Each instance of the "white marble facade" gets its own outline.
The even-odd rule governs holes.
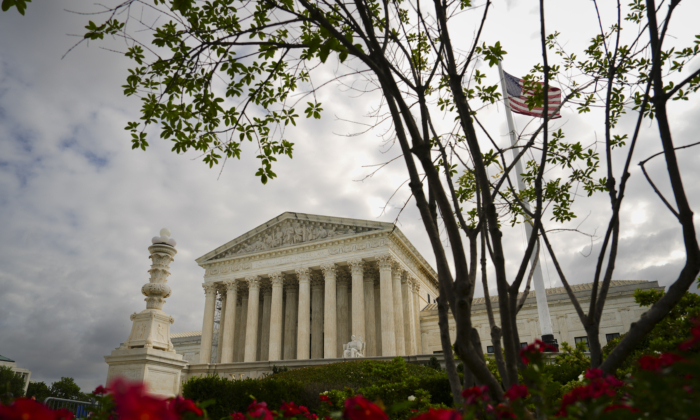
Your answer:
[[[663,290],[656,281],[628,280],[612,280],[600,325],[600,342],[604,345],[611,339],[629,331],[631,323],[637,321],[647,309],[639,306],[634,300],[634,291],[638,289],[650,289]],[[563,287],[546,289],[554,336],[558,343],[567,342],[573,346],[579,339],[587,343],[587,335],[569,298]],[[437,306],[431,303],[422,309],[421,316],[422,354],[431,354],[442,350],[439,333]],[[517,317],[517,324],[521,343],[530,343],[541,336],[535,294],[531,292]],[[490,353],[492,349],[489,324],[485,306],[484,297],[474,299],[472,317],[473,325],[479,332],[484,353]],[[588,308],[592,283],[571,285],[583,308]],[[491,296],[496,323],[500,325],[497,296]],[[455,327],[453,319],[450,315],[449,324],[451,339],[455,339]]]
[[[419,312],[437,293],[436,273],[395,225],[388,223],[286,212],[196,260],[205,270],[204,280],[205,304],[198,364],[207,364],[214,360],[219,363],[342,358],[344,345],[353,334],[367,342],[365,356],[418,355],[422,349]],[[217,296],[221,303],[218,333],[214,334]]]

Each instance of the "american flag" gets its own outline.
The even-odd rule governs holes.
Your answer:
[[[509,104],[511,108],[512,112],[524,115],[543,118],[543,107],[534,107],[532,110],[528,109],[527,100],[532,94],[532,91],[523,90],[523,80],[515,77],[509,74],[504,71],[504,76]],[[560,112],[554,113],[561,103],[561,89],[553,87],[549,87],[548,98],[548,111],[551,119],[561,118]]]

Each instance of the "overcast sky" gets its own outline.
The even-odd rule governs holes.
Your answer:
[[[73,0],[33,1],[23,18],[15,10],[0,14],[0,353],[32,371],[32,379],[49,383],[63,376],[73,376],[86,392],[105,382],[107,367],[102,358],[127,338],[131,324],[129,314],[146,308],[139,288],[148,281],[150,239],[163,227],[170,228],[179,245],[169,282],[173,292],[163,310],[175,318],[173,333],[201,329],[203,305],[203,271],[193,260],[285,211],[393,222],[409,191],[403,187],[382,216],[382,206],[407,176],[401,159],[364,182],[357,182],[372,170],[363,166],[377,164],[399,155],[398,148],[383,143],[376,131],[353,137],[342,136],[358,129],[337,117],[359,119],[378,103],[375,96],[354,97],[331,85],[318,96],[326,111],[321,121],[301,122],[287,137],[296,144],[293,161],[282,157],[275,170],[279,178],[263,186],[255,176],[254,150],[246,146],[242,161],[229,162],[225,168],[208,169],[194,154],[177,155],[170,152],[170,145],[153,136],[148,152],[132,151],[125,122],[138,119],[139,100],[121,95],[129,63],[124,57],[99,47],[124,48],[118,41],[83,45],[61,58],[77,39],[68,35],[83,33],[88,17],[69,13],[64,10],[97,11],[92,2]],[[622,237],[615,279],[656,280],[666,286],[675,279],[683,262],[681,230],[633,164],[622,220]],[[538,14],[533,2],[496,2],[482,38],[490,45],[499,39],[507,52],[505,70],[521,76],[540,60]],[[592,245],[588,237],[566,232],[553,237],[565,271],[573,283],[590,282],[601,235],[606,228],[609,205],[604,193],[576,202],[577,222],[582,231],[597,235]],[[564,2],[548,2],[549,30],[558,30],[570,51],[579,51],[598,30],[592,1],[572,0]],[[672,128],[677,145],[695,142],[700,128],[700,103],[696,95],[688,102],[671,104]],[[600,115],[578,116],[574,109],[564,109],[560,122],[569,137],[587,143],[603,137]],[[413,201],[400,217],[400,227],[428,261],[434,261]],[[688,1],[680,6],[670,39],[689,46],[700,5]],[[698,178],[700,159],[696,148],[680,153],[686,190],[695,209],[700,205]],[[509,273],[516,271],[525,240],[520,226],[505,231]],[[495,106],[481,112],[482,119],[503,146],[508,142],[503,110]],[[635,162],[661,150],[655,126],[646,123]],[[661,158],[648,165],[663,191],[668,192]],[[546,285],[560,286],[549,258],[542,259]],[[472,27],[465,25],[465,33],[452,35],[466,48],[472,40]],[[622,120],[620,132],[631,132],[633,117]],[[497,80],[494,70],[482,65],[492,84]],[[603,11],[604,27],[613,23],[609,11]],[[529,119],[518,116],[515,123],[522,127]],[[694,60],[688,68],[697,69],[700,60]]]

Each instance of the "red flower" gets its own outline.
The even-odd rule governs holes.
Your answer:
[[[529,364],[531,357],[537,355],[546,351],[552,352],[557,350],[557,348],[549,344],[545,343],[538,339],[534,343],[530,343],[519,351],[519,355],[522,361],[525,365]]]
[[[268,408],[266,403],[262,402],[258,403],[256,399],[248,406],[248,415],[255,418],[262,418],[262,420],[272,420],[273,418],[272,414]]]
[[[303,406],[298,406],[292,402],[288,403],[282,401],[282,405],[280,408],[284,417],[292,417],[299,416],[303,415],[309,418],[313,415],[309,413],[309,409]]]
[[[173,409],[167,400],[154,397],[146,394],[145,387],[142,383],[130,383],[121,378],[117,378],[106,388],[113,394],[118,418],[146,420],[178,420],[179,416]]]
[[[234,420],[246,420],[246,418],[244,414],[239,412],[235,412],[229,417]]]
[[[57,410],[54,410],[53,414],[54,414],[53,420],[72,420],[75,418],[73,413],[67,409],[63,408]]]
[[[349,420],[388,420],[388,416],[377,405],[370,402],[361,395],[354,396],[356,397],[348,398],[345,402],[345,409],[343,415],[344,419]]]
[[[602,371],[598,369],[589,369],[585,376],[591,381],[588,385],[575,388],[570,392],[563,396],[561,407],[557,415],[560,416],[567,416],[567,407],[579,401],[586,400],[594,400],[605,396],[614,397],[616,393],[615,388],[621,387],[623,384],[620,380],[610,375],[604,377]]]
[[[198,407],[195,404],[192,400],[186,399],[179,395],[170,401],[171,408],[177,413],[181,415],[187,412],[191,412],[196,414],[198,416],[203,416],[203,411]]]
[[[683,351],[687,351],[691,349],[700,343],[700,319],[695,319],[694,322],[696,324],[691,330],[691,337],[687,340],[679,345],[679,349]]]
[[[107,391],[102,385],[98,385],[93,392],[94,395],[103,395],[107,393]]]
[[[595,379],[599,379],[604,377],[604,373],[601,369],[595,368],[591,368],[586,371],[586,372],[584,376],[588,379],[594,380]]]
[[[484,385],[485,386],[476,386],[466,389],[462,390],[462,395],[465,399],[465,404],[470,405],[474,404],[480,400],[486,401],[490,398],[487,393],[488,391],[488,387]]]
[[[505,397],[511,401],[521,398],[525,398],[529,396],[529,392],[526,385],[519,385],[515,384],[505,393]]]
[[[638,412],[639,412],[639,409],[631,407],[625,404],[611,404],[604,409],[604,412],[607,412],[622,409],[627,410],[633,413]]]
[[[31,399],[23,398],[18,398],[11,405],[7,406],[0,405],[0,419],[7,420],[68,420],[74,418],[72,413],[64,409],[53,411],[40,402]]]
[[[327,395],[321,394],[320,393],[319,397],[321,401],[328,404],[328,405],[332,405],[332,403]]]
[[[658,371],[665,367],[671,366],[673,364],[678,361],[685,360],[682,356],[677,355],[673,353],[664,353],[657,357],[648,355],[643,356],[639,359],[638,363],[641,369],[651,371]]]
[[[458,411],[447,409],[436,409],[430,408],[428,412],[413,418],[412,420],[460,420],[461,417]]]
[[[498,404],[495,408],[496,415],[498,419],[516,419],[516,416],[512,409],[504,404],[500,403],[502,404]]]

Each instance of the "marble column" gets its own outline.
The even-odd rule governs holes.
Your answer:
[[[422,333],[420,323],[420,312],[421,308],[420,299],[420,284],[416,278],[413,285],[414,310],[415,322],[416,352],[417,350],[417,354],[423,354],[422,343]]]
[[[272,290],[270,285],[266,285],[263,294],[263,307],[262,328],[261,351],[261,361],[269,361],[269,348],[271,332]]]
[[[226,296],[225,286],[221,285],[217,290],[218,293],[221,298],[221,308],[219,326],[218,335],[216,363],[221,363],[222,352],[223,346],[223,339],[225,324]]]
[[[337,345],[336,350],[337,357],[342,357],[343,353],[343,345],[349,342],[349,318],[348,295],[348,288],[349,284],[348,274],[345,270],[337,272],[337,293],[336,297],[337,311],[337,334],[336,341]]]
[[[259,294],[260,280],[258,276],[249,276],[245,278],[249,285],[248,298],[248,306],[246,328],[246,338],[244,358],[244,362],[252,362],[256,361],[257,345],[258,320],[259,312]]]
[[[286,322],[285,318],[286,314],[287,300],[286,295],[284,291],[284,287],[283,285],[282,298],[282,312],[281,341],[280,360],[284,360],[284,344],[286,341],[285,334],[286,326]]]
[[[322,265],[323,276],[325,285],[324,286],[323,325],[323,358],[337,358],[337,309],[336,267],[333,263]]]
[[[243,289],[239,291],[240,299],[240,304],[238,307],[236,331],[236,339],[234,351],[235,362],[243,362],[245,347],[245,340],[247,319],[248,297],[247,288],[242,288],[243,283],[246,284],[244,280],[241,280],[242,284],[238,287]]]
[[[382,356],[397,356],[396,339],[396,331],[394,301],[394,290],[392,276],[392,268],[394,261],[390,255],[380,255],[378,259],[380,278],[381,336],[382,342]]]
[[[237,302],[237,286],[235,278],[224,282],[226,289],[226,304],[225,319],[224,323],[225,327],[223,331],[223,339],[221,363],[229,363],[233,362],[234,336],[236,328]]]
[[[321,273],[315,272],[311,274],[311,344],[310,359],[319,359],[323,358],[324,342],[323,338],[324,332],[324,283]]]
[[[246,334],[247,321],[248,309],[248,295],[247,282],[244,280],[241,281],[245,284],[245,290],[241,298],[241,313],[239,327],[239,338],[237,360],[239,363],[244,361],[245,348]]]
[[[377,356],[376,341],[376,330],[374,288],[374,276],[368,275],[369,271],[367,266],[365,266],[365,273],[363,277],[363,286],[365,310],[365,331],[366,335],[364,339],[366,344],[365,356]]]
[[[262,352],[261,350],[262,346],[263,314],[263,308],[264,310],[263,299],[264,286],[261,279],[261,283],[259,291],[258,317],[258,323],[256,335],[257,338],[256,343],[256,352],[255,361],[261,361]]]
[[[404,323],[401,282],[402,275],[404,270],[396,263],[392,271],[392,281],[394,320],[395,329],[396,349],[396,355],[401,356],[406,355],[405,344]]]
[[[209,364],[211,359],[212,344],[215,312],[216,306],[216,285],[212,283],[205,283],[203,286],[205,294],[205,303],[202,332],[202,337],[200,347],[200,364]]]
[[[290,280],[289,284],[285,285],[286,301],[284,327],[284,360],[292,360],[297,358],[297,346],[298,320],[298,284],[297,284]]]
[[[295,270],[298,276],[299,288],[297,319],[297,359],[300,360],[309,359],[310,351],[310,326],[311,298],[309,268],[300,268]]]
[[[375,356],[382,356],[382,333],[381,306],[381,298],[380,283],[377,275],[375,274],[374,286],[373,291],[374,289],[375,315],[375,339],[376,351]]]
[[[355,259],[348,262],[351,268],[352,282],[352,321],[351,334],[355,335],[356,339],[362,339],[362,341],[366,341],[365,314],[364,289],[363,262],[361,259]]]
[[[271,299],[269,321],[269,338],[268,357],[266,360],[274,361],[281,360],[282,356],[283,308],[283,276],[281,272],[276,272],[269,275],[271,283]]]
[[[402,305],[404,323],[405,355],[415,355],[415,337],[414,318],[411,310],[413,301],[412,296],[410,275],[406,272],[401,279]]]

